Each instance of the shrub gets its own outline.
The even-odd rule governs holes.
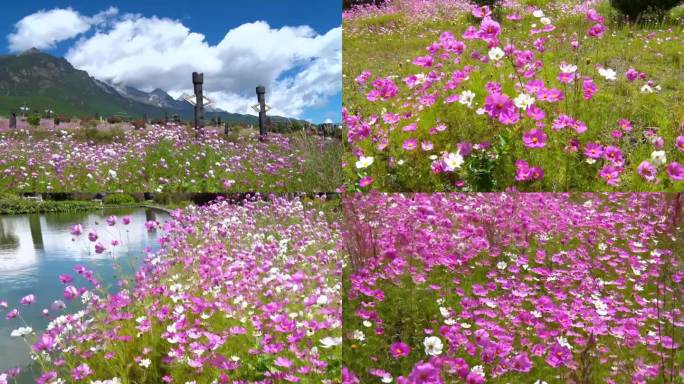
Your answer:
[[[345,10],[350,9],[356,6],[361,5],[376,5],[376,6],[380,5],[385,2],[383,1],[385,0],[343,0],[343,9]]]
[[[110,116],[107,118],[107,122],[111,124],[121,123],[124,119],[120,116],[113,115],[115,116]]]
[[[132,121],[131,122],[131,123],[135,129],[144,129],[146,125],[146,124],[145,120],[141,119],[137,119]]]
[[[613,7],[626,16],[632,21],[637,21],[642,16],[647,13],[654,13],[660,16],[662,16],[671,9],[683,3],[681,0],[610,0],[610,3]]]
[[[126,194],[109,194],[103,198],[103,203],[107,204],[116,205],[120,205],[133,204],[137,202],[134,197],[130,195]]]
[[[498,0],[473,0],[473,2],[477,4],[479,6],[488,6],[492,7],[493,6],[497,3]]]
[[[41,123],[40,122],[41,119],[39,115],[32,115],[27,118],[27,122],[32,126],[37,126]]]

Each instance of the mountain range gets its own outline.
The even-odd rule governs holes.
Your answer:
[[[184,121],[192,120],[194,115],[194,107],[183,99],[175,99],[163,90],[157,88],[151,92],[145,92],[130,86],[109,83],[98,80],[91,76],[85,71],[74,68],[65,58],[53,56],[33,48],[17,55],[0,55],[0,115],[8,116],[13,110],[18,113],[21,106],[26,105],[34,111],[53,110],[55,114],[64,114],[72,116],[110,116],[115,115],[140,118],[145,115],[151,119],[178,114]],[[237,124],[258,124],[258,118],[254,115],[231,113],[208,106],[205,110],[205,121],[220,117],[222,121]],[[286,117],[270,116],[274,123],[288,121]]]

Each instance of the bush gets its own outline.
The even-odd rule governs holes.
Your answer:
[[[473,2],[479,6],[488,6],[492,7],[496,4],[498,0],[473,0]]]
[[[354,6],[363,5],[376,5],[376,6],[380,5],[385,2],[383,1],[385,0],[343,0],[343,9],[346,10],[353,8]]]
[[[638,21],[642,15],[649,13],[654,13],[657,15],[662,17],[669,10],[683,3],[682,0],[610,0],[610,4],[621,13],[626,16],[632,21]]]
[[[107,204],[116,205],[125,205],[137,203],[134,197],[130,195],[126,194],[108,194],[103,199],[103,203]]]
[[[110,116],[107,118],[107,122],[111,124],[122,123],[120,122],[124,121],[123,117],[114,115],[115,116]]]
[[[27,118],[27,122],[32,126],[36,126],[40,125],[41,117],[38,115],[32,115],[28,117]]]
[[[132,121],[131,122],[131,123],[135,129],[144,129],[146,125],[146,124],[145,120],[141,119],[137,119]]]

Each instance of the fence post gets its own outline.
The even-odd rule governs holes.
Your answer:
[[[257,98],[259,105],[259,140],[264,141],[266,134],[266,122],[265,93],[265,88],[262,84],[256,87]]]
[[[204,117],[203,94],[203,73],[193,72],[192,77],[193,82],[194,86],[194,90],[196,103],[195,104],[195,123],[196,135],[198,136],[202,133],[204,126]]]

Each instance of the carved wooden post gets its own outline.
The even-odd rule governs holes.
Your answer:
[[[17,124],[16,114],[15,112],[11,112],[9,123],[9,128],[16,128]]]
[[[199,135],[202,131],[204,127],[204,117],[203,94],[203,73],[193,72],[192,77],[193,82],[194,86],[195,100],[196,100],[195,107],[195,124],[196,134]]]
[[[265,139],[266,133],[266,122],[265,93],[265,87],[261,85],[256,87],[257,98],[259,105],[259,140],[262,141]]]

